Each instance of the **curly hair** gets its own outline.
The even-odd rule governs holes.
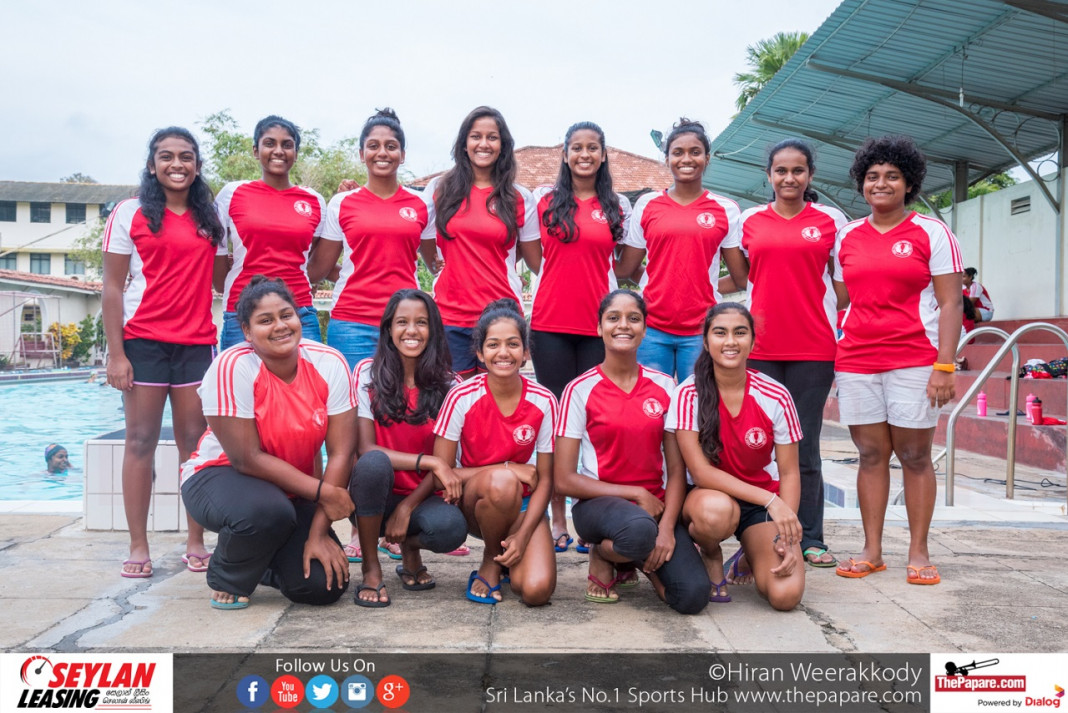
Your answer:
[[[867,139],[856,152],[849,174],[855,184],[857,190],[862,196],[865,177],[871,167],[880,164],[888,164],[897,168],[901,173],[908,187],[908,191],[905,198],[905,205],[911,204],[919,196],[926,173],[926,157],[910,137],[889,135],[884,137]]]
[[[250,325],[252,315],[256,307],[263,298],[270,294],[276,294],[289,304],[295,311],[299,309],[292,293],[281,278],[267,277],[261,274],[254,275],[241,292],[235,306],[235,312],[238,322],[243,328]]]
[[[142,212],[148,220],[148,224],[152,233],[158,234],[161,229],[166,205],[166,195],[163,188],[154,172],[154,161],[159,144],[166,138],[176,138],[186,141],[192,146],[196,159],[197,174],[190,187],[187,196],[187,203],[200,235],[211,241],[212,245],[217,246],[224,237],[224,230],[214,206],[214,195],[200,171],[202,164],[198,143],[190,131],[182,127],[172,126],[157,131],[149,141],[146,165],[142,173],[138,196]]]
[[[574,195],[571,170],[568,161],[568,148],[575,131],[588,130],[597,134],[604,158],[595,175],[595,189],[599,204],[610,229],[614,242],[620,241],[623,236],[623,215],[618,198],[614,192],[608,162],[606,141],[603,130],[594,122],[584,121],[573,124],[568,128],[564,141],[563,154],[557,180],[553,189],[549,204],[542,217],[542,223],[547,229],[548,235],[558,238],[561,242],[568,243],[576,241],[579,237],[574,215],[577,205]]]

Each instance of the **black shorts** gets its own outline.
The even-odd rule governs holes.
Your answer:
[[[736,499],[740,509],[739,523],[735,531],[735,536],[740,542],[742,533],[748,528],[754,525],[772,521],[765,507]]]
[[[179,345],[147,339],[129,339],[124,342],[125,353],[132,366],[134,375],[134,384],[145,386],[155,386],[178,387],[199,385],[216,354],[215,344],[199,345]]]

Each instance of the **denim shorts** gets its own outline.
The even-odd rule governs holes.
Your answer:
[[[637,358],[642,365],[657,370],[674,377],[679,383],[692,375],[695,362],[702,349],[703,335],[675,335],[647,326],[645,335],[638,349]]]
[[[378,326],[349,321],[340,320],[332,318],[329,322],[327,330],[327,344],[342,353],[348,363],[350,370],[355,368],[356,364],[364,359],[373,357],[376,351],[379,338],[380,330]]]

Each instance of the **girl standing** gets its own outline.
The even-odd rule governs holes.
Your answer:
[[[153,460],[159,439],[165,402],[170,398],[174,433],[180,463],[188,459],[205,427],[197,388],[214,355],[215,331],[211,312],[213,275],[226,272],[225,247],[221,245],[223,230],[212,207],[212,194],[200,173],[202,164],[196,139],[185,128],[171,127],[157,131],[150,141],[148,161],[141,178],[139,196],[120,203],[108,218],[103,240],[103,275],[102,312],[108,348],[107,382],[124,394],[126,433],[122,471],[123,496],[131,543],[129,558],[123,564],[121,575],[128,578],[148,578],[153,572],[147,537],[147,521],[152,490]],[[191,571],[205,572],[210,557],[204,546],[202,528],[190,517],[184,560]]]

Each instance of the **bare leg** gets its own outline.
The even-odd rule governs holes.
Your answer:
[[[540,606],[548,603],[555,589],[556,581],[556,567],[555,554],[548,519],[543,515],[538,525],[532,534],[522,558],[510,571],[511,588],[527,606]],[[520,523],[516,522],[511,531],[515,531]],[[534,515],[528,512],[527,516]]]
[[[566,497],[562,495],[558,495],[554,494],[550,500],[551,522],[551,534],[554,545],[559,545],[563,546],[569,536],[570,537],[567,524],[566,511]]]
[[[894,450],[902,466],[906,510],[910,529],[910,540],[908,564],[918,569],[917,576],[922,579],[934,579],[937,575],[933,569],[928,568],[931,564],[928,546],[928,536],[937,494],[937,486],[931,454],[934,433],[934,429],[913,429],[890,426],[891,436]]]
[[[469,532],[483,539],[484,545],[483,560],[477,572],[492,587],[499,585],[501,568],[493,559],[502,553],[502,542],[510,531],[519,514],[522,498],[522,485],[513,472],[507,469],[490,467],[479,471],[465,483],[461,503],[461,507],[467,522]],[[475,580],[472,584],[472,593],[477,596],[485,596],[489,594],[486,587],[481,581]],[[492,596],[497,600],[501,599],[499,591],[494,591]]]
[[[180,464],[189,459],[196,448],[207,427],[202,411],[202,404],[197,392],[197,385],[178,387],[171,387],[169,391],[172,413],[172,422]],[[188,524],[186,550],[189,555],[190,565],[194,567],[205,565],[210,557],[204,543],[204,528],[187,513]]]
[[[151,572],[147,534],[147,522],[152,490],[152,478],[154,454],[158,443],[164,407],[168,389],[164,387],[136,385],[125,394],[125,411],[126,433],[122,477],[124,506],[131,540],[129,562],[122,567],[125,573],[134,574]]]
[[[795,608],[800,602],[804,592],[805,580],[805,565],[799,544],[791,546],[793,567],[788,571],[772,572],[774,568],[780,567],[785,559],[775,549],[774,539],[777,533],[776,525],[772,522],[765,522],[748,527],[742,534],[742,544],[750,560],[755,579],[757,591],[778,611],[789,611]]]
[[[383,514],[367,516],[358,516],[356,530],[362,553],[362,559],[361,568],[364,586],[376,588],[384,582],[377,547]],[[380,601],[388,601],[389,597],[385,589],[376,591],[365,589],[358,590],[356,597],[362,600],[371,602]]]
[[[731,536],[737,527],[740,515],[739,506],[733,498],[721,492],[702,488],[695,488],[689,493],[684,502],[682,512],[683,522],[687,525],[689,534],[700,547],[704,562],[716,595],[727,595],[726,580],[723,574],[723,558],[721,542]]]
[[[856,563],[852,565],[848,559],[839,564],[839,570],[861,573],[869,570],[869,566],[860,562],[867,562],[876,567],[883,565],[881,540],[888,501],[890,480],[889,465],[891,450],[891,434],[889,425],[885,422],[849,427],[852,439],[859,451],[858,494],[865,540],[862,552],[855,559]]]

